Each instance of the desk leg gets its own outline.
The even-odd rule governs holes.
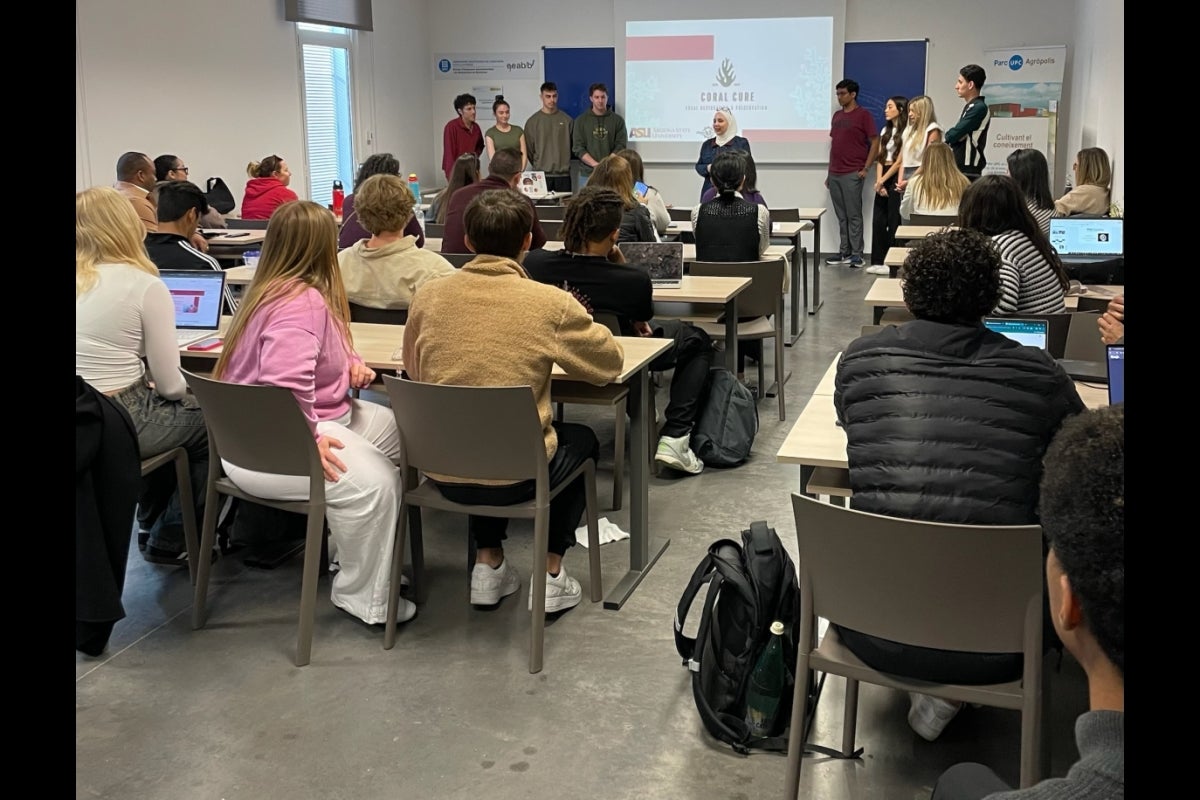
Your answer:
[[[807,254],[802,252],[801,241],[801,233],[797,232],[792,241],[793,245],[793,251],[791,263],[791,287],[790,300],[791,304],[790,335],[784,344],[790,348],[805,330],[800,324],[801,314],[801,297],[800,287],[804,285],[805,304],[807,308]],[[803,275],[799,268],[803,258]]]
[[[647,425],[653,425],[653,395],[649,386],[648,369],[644,367],[633,380],[640,381],[642,402],[630,407],[630,437],[631,443],[630,466],[630,568],[604,600],[604,608],[612,610],[619,610],[654,564],[669,545],[669,539],[658,539],[651,543],[648,518],[649,440]]]
[[[726,365],[730,372],[737,376],[737,330],[738,326],[737,315],[737,300],[736,295],[725,304],[725,327]]]
[[[819,217],[814,222],[814,248],[813,281],[812,295],[810,299],[809,315],[814,315],[818,311],[822,304],[820,296],[820,273],[822,264],[820,243],[821,233],[821,221]]]
[[[808,493],[806,488],[816,468],[815,466],[801,464],[800,467],[800,484],[799,493],[805,496],[815,498],[818,496]]]
[[[879,305],[872,307],[873,320],[873,324],[877,325],[881,324],[881,319],[886,309],[886,306]]]

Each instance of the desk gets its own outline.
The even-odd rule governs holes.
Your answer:
[[[209,249],[209,255],[219,260],[226,261],[236,261],[241,260],[242,254],[247,250],[261,247],[265,239],[266,229],[200,229],[203,234],[213,233],[218,234],[211,237],[205,236]]]
[[[897,241],[905,241],[919,239],[941,231],[947,228],[956,228],[956,226],[922,225],[898,225],[894,238]]]
[[[640,383],[642,403],[629,405],[631,451],[630,456],[630,568],[604,600],[606,609],[620,609],[668,546],[670,539],[651,537],[648,516],[648,492],[651,457],[648,425],[654,425],[653,395],[649,387],[647,367],[651,361],[673,344],[668,338],[617,337],[624,351],[624,364],[621,372],[613,382],[619,384]],[[403,340],[404,326],[353,322],[351,327],[355,348],[365,363],[373,369],[399,372],[404,368],[399,350]],[[199,371],[209,371],[223,348],[201,352],[189,351],[181,347],[181,359]],[[552,374],[553,381],[571,381],[570,375],[555,364]],[[220,324],[221,335],[227,330],[232,318],[225,315]]]
[[[726,331],[725,348],[727,368],[733,373],[737,374],[737,309],[737,295],[750,286],[752,279],[743,277],[724,277],[684,275],[679,288],[654,287],[652,296],[655,303],[684,303],[706,305],[722,305],[724,314]]]
[[[891,307],[905,307],[900,279],[879,277],[874,281],[865,298],[865,303],[872,308],[873,324],[879,324],[885,309]],[[1112,285],[1089,285],[1084,288],[1084,296],[1092,297],[1111,298],[1124,293],[1124,286]],[[1067,311],[1074,311],[1078,305],[1078,295],[1069,295],[1064,299]]]
[[[762,260],[781,259],[790,259],[794,251],[793,246],[771,245],[762,255]],[[696,256],[696,249],[694,244],[683,244],[683,256],[685,263],[698,260]],[[425,249],[434,252],[441,252],[442,238],[426,237]],[[542,249],[549,251],[558,251],[564,249],[564,243],[560,241],[547,241]]]

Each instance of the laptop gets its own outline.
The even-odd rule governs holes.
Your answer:
[[[1068,217],[1051,219],[1049,239],[1064,263],[1086,263],[1104,261],[1123,257],[1123,219]]]
[[[218,334],[226,276],[223,271],[185,270],[161,270],[160,276],[170,292],[174,305],[178,346],[183,346]]]
[[[679,242],[631,242],[620,244],[620,249],[627,263],[642,266],[648,270],[654,287],[659,288],[678,288],[681,284],[683,273],[683,244]]]
[[[1023,345],[1048,350],[1049,324],[1048,320],[1004,317],[989,317],[984,319],[984,324],[988,329],[1001,334]]]
[[[518,186],[522,192],[527,196],[534,199],[538,199],[546,197],[548,193],[548,189],[544,171],[530,171],[522,173]]]
[[[1113,405],[1124,402],[1124,343],[1121,344],[1111,344],[1107,346],[1107,356],[1106,361],[1107,367],[1109,404]]]

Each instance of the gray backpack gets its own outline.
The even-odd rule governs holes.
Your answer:
[[[756,396],[727,369],[718,367],[710,370],[707,398],[692,435],[690,443],[692,449],[705,465],[712,467],[732,467],[740,465],[749,456],[759,425]]]

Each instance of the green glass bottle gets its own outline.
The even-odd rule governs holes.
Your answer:
[[[751,674],[746,696],[747,713],[746,720],[752,736],[761,737],[770,736],[786,681],[786,667],[783,656],[782,639],[785,627],[781,621],[774,621],[770,627],[771,637],[759,658]]]

